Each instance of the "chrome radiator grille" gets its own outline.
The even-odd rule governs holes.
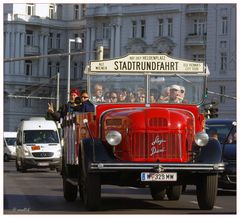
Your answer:
[[[133,158],[149,158],[161,159],[169,158],[167,159],[174,158],[181,158],[182,156],[182,152],[181,148],[182,144],[182,135],[179,133],[144,133],[141,132],[137,133],[133,133],[132,137],[132,141],[130,151],[130,156]]]

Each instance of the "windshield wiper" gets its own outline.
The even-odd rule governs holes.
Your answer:
[[[179,74],[175,74],[176,76],[187,82],[192,84],[193,82],[189,80],[188,80],[180,75]]]

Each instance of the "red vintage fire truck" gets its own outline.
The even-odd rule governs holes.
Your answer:
[[[95,106],[95,112],[81,113],[68,113],[63,122],[64,141],[62,173],[63,183],[63,190],[66,201],[75,201],[79,192],[85,206],[89,210],[98,210],[101,200],[101,185],[106,184],[125,186],[145,187],[150,189],[153,200],[162,200],[166,197],[170,200],[179,200],[182,191],[182,187],[188,184],[196,185],[196,192],[199,208],[206,210],[212,209],[216,198],[218,182],[218,174],[224,170],[224,165],[221,158],[222,154],[221,147],[217,140],[209,138],[204,129],[205,121],[202,107],[206,93],[206,79],[209,73],[204,63],[174,58],[164,54],[130,54],[121,58],[95,61],[91,61],[85,71],[87,78],[88,92]]]

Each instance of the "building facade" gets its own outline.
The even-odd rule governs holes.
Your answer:
[[[44,116],[47,109],[47,104],[50,100],[43,97],[56,97],[56,74],[60,73],[60,102],[66,101],[68,56],[61,56],[53,55],[68,52],[68,40],[81,36],[82,44],[71,43],[71,52],[79,52],[82,54],[71,56],[71,86],[86,89],[86,82],[83,72],[88,61],[96,59],[99,46],[104,46],[104,58],[111,58],[121,56],[130,53],[165,53],[178,58],[185,58],[195,60],[205,61],[209,68],[210,74],[208,87],[210,92],[215,94],[209,94],[207,101],[218,101],[219,116],[225,118],[236,118],[236,101],[223,95],[236,96],[236,4],[86,4],[5,4],[4,9],[4,58],[12,58],[34,56],[48,56],[44,58],[4,62],[4,130],[14,130],[18,121],[29,116]],[[224,94],[219,97],[218,93]],[[32,98],[37,96],[42,98]]]

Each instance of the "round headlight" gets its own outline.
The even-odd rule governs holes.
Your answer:
[[[112,130],[108,132],[106,136],[106,139],[109,144],[113,146],[119,145],[121,143],[122,137],[121,133],[117,131]]]
[[[195,143],[199,146],[204,146],[208,143],[209,139],[209,137],[207,133],[205,132],[199,132],[195,135],[194,140],[195,138]]]

